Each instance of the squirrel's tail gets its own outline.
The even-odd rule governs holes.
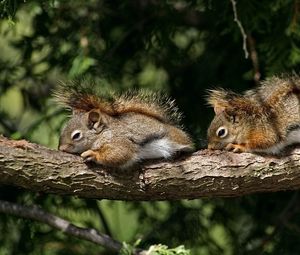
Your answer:
[[[104,97],[105,96],[99,96],[99,92],[96,89],[96,85],[93,83],[87,83],[80,80],[76,80],[71,82],[66,83],[62,82],[57,86],[53,92],[53,94],[57,101],[64,106],[72,110],[78,111],[82,111],[86,112],[95,109],[99,109],[104,112],[110,115],[114,114],[113,105],[113,96],[108,94]]]
[[[295,74],[290,75],[292,74],[286,75],[288,74],[284,74],[279,76],[275,76],[268,78],[264,81],[262,81],[261,86],[254,90],[254,94],[262,101],[263,101],[270,105],[274,106],[281,103],[286,97],[292,94],[300,94],[300,79],[299,75]]]
[[[132,112],[143,114],[157,119],[163,122],[175,124],[179,123],[182,117],[175,104],[175,101],[171,99],[164,95],[152,92],[141,91],[133,90],[135,91],[130,91],[126,93],[116,97],[114,104],[117,114],[127,113]]]
[[[178,125],[181,119],[181,115],[173,100],[163,95],[156,93],[143,91],[133,90],[121,95],[113,92],[103,92],[99,91],[99,87],[93,83],[88,83],[80,81],[74,81],[76,82],[64,83],[60,83],[54,92],[54,95],[61,104],[73,110],[86,112],[94,109],[98,109],[102,112],[111,116],[115,116],[132,112],[145,115],[159,120],[163,122]]]

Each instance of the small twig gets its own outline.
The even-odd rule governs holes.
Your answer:
[[[249,48],[250,50],[250,57],[252,62],[254,74],[253,77],[255,84],[258,85],[261,77],[261,74],[259,68],[259,63],[258,56],[255,45],[255,41],[251,34],[248,33],[247,35]]]
[[[10,214],[21,217],[38,221],[49,225],[70,235],[93,242],[113,251],[118,251],[122,248],[122,244],[108,236],[100,233],[94,229],[90,228],[82,228],[78,227],[67,221],[61,218],[44,211],[36,206],[25,206],[6,201],[0,200],[0,212]]]
[[[237,24],[239,28],[243,38],[243,49],[245,54],[245,58],[247,59],[249,55],[247,48],[247,36],[243,27],[242,24],[238,18],[236,6],[236,1],[234,0],[230,0],[232,4],[234,16],[234,20]]]
[[[94,209],[97,212],[103,227],[106,234],[112,237],[113,237],[112,232],[111,232],[106,219],[99,204],[98,205],[97,200],[87,200],[87,205]]]
[[[100,206],[101,205],[97,205],[98,210],[97,210],[102,223],[107,235],[113,236],[112,235],[112,234],[109,227],[106,219]]]
[[[294,3],[294,12],[293,16],[291,20],[291,26],[290,24],[291,29],[295,31],[297,28],[298,21],[300,10],[300,2],[299,0],[295,0]]]

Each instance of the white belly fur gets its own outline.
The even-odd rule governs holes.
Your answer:
[[[138,154],[138,158],[141,159],[150,159],[165,158],[169,158],[173,156],[175,152],[180,151],[185,151],[189,150],[189,147],[185,145],[175,143],[167,138],[166,139],[165,137],[160,139],[154,140],[142,146],[140,151]]]

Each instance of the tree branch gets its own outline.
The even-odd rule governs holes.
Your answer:
[[[133,200],[137,201],[181,199],[192,199],[202,197],[223,197],[238,196],[260,192],[272,192],[284,190],[300,189],[300,150],[296,150],[288,156],[280,158],[259,156],[247,153],[236,154],[229,152],[202,150],[184,158],[183,157],[171,162],[148,162],[136,169],[127,170],[109,169],[96,165],[86,165],[80,157],[54,150],[48,149],[42,146],[24,141],[13,141],[0,137],[0,184],[19,186],[28,190],[65,195],[75,195],[80,197],[119,200]]]
[[[0,200],[0,212],[17,216],[24,218],[35,220],[46,224],[57,229],[62,231],[65,233],[82,239],[87,240],[100,245],[106,248],[114,251],[118,251],[122,248],[122,244],[106,235],[100,233],[94,229],[88,228],[81,228],[74,225],[68,221],[56,216],[49,213],[41,209],[36,206],[24,206],[6,201]]]

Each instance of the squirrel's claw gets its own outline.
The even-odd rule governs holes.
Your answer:
[[[95,152],[91,150],[88,150],[84,152],[81,154],[81,157],[83,157],[84,161],[88,162],[92,161],[96,161],[96,154]]]
[[[226,150],[231,151],[235,153],[237,153],[246,152],[247,150],[245,146],[246,145],[237,144],[229,143],[225,148]]]

